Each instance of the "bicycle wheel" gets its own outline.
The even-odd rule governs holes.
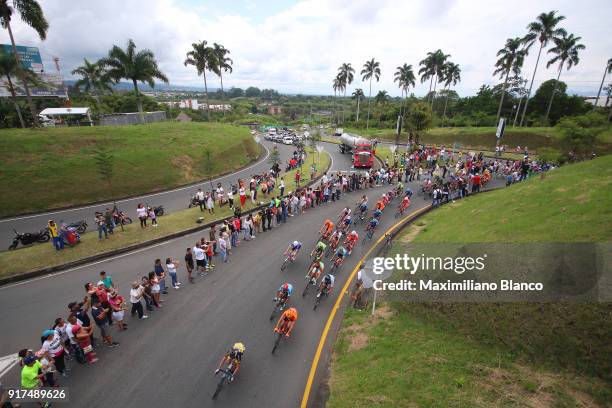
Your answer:
[[[217,387],[212,397],[213,400],[216,399],[223,387],[223,386],[225,379],[225,375],[222,375],[222,376],[217,385]]]
[[[287,257],[281,266],[281,271],[284,271],[285,270],[287,265],[289,261],[289,257]]]
[[[311,285],[311,279],[308,279],[307,283],[302,293],[302,297],[305,297],[308,292]]]
[[[280,343],[281,340],[283,335],[282,333],[278,333],[277,338],[275,341],[272,351],[272,353],[273,355],[275,351]]]
[[[321,300],[322,295],[321,291],[319,291],[316,297],[315,302],[313,308],[313,310],[316,310]]]
[[[269,320],[272,321],[274,318],[276,314],[276,312],[278,308],[278,304],[276,304],[270,316]]]

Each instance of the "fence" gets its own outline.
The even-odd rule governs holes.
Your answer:
[[[103,126],[114,126],[121,125],[140,124],[140,116],[138,112],[132,113],[122,113],[106,115],[100,116],[98,125]],[[165,111],[156,111],[154,112],[144,112],[144,122],[148,123],[164,121],[167,119]]]

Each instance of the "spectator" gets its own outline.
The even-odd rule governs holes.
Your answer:
[[[62,377],[68,377],[66,372],[65,361],[64,359],[65,355],[61,337],[57,330],[45,330],[42,334],[41,340],[42,342],[42,348],[44,351],[49,353],[49,355],[53,357],[57,371],[59,372]]]
[[[147,210],[142,203],[139,203],[137,207],[137,216],[139,219],[141,228],[145,228],[147,225],[147,216],[148,218]]]
[[[64,246],[64,242],[62,238],[59,233],[58,228],[56,224],[53,220],[49,220],[47,228],[49,232],[49,234],[52,240],[52,243],[57,251],[63,250]]]
[[[115,225],[113,215],[111,209],[107,208],[104,214],[104,218],[105,224],[107,231],[109,234],[113,234]]]
[[[206,203],[204,194],[201,188],[198,188],[198,189],[195,196],[199,206],[201,212],[202,211],[203,212],[204,211],[204,207]]]
[[[157,221],[157,216],[156,216],[154,208],[150,207],[148,209],[148,216],[151,220],[151,224],[153,227],[157,227],[158,226]]]
[[[209,214],[213,214],[214,212],[214,201],[212,192],[208,192],[206,198],[206,206],[209,213]]]
[[[104,238],[107,239],[108,235],[105,218],[104,217],[101,213],[97,212],[96,212],[95,216],[95,220],[98,231],[98,235],[100,242],[102,239],[102,234],[104,234]]]
[[[108,331],[109,329],[108,325],[109,321],[110,313],[110,307],[103,307],[102,302],[97,296],[92,296],[92,315],[96,324],[100,330],[103,341],[107,347],[112,348],[116,347],[120,344],[113,341]]]
[[[136,280],[132,284],[132,288],[130,291],[130,302],[132,305],[131,311],[131,315],[134,316],[137,312],[139,319],[143,320],[148,318],[148,316],[144,314],[142,305],[141,300],[143,296],[144,292],[144,288]]]
[[[162,294],[168,294],[166,286],[166,282],[165,280],[166,274],[160,259],[156,259],[154,265],[154,271],[157,276],[157,278],[159,281],[160,289]]]
[[[179,261],[173,261],[171,257],[170,257],[166,259],[166,268],[171,277],[172,285],[176,291],[177,290],[178,290],[181,284],[178,280],[177,275],[177,270],[179,263]]]
[[[160,298],[160,287],[159,280],[155,272],[149,272],[148,278],[145,277],[142,279],[145,290],[145,302],[148,311],[152,311],[154,306],[160,309],[162,300]]]
[[[113,289],[110,294],[109,300],[109,304],[111,308],[112,312],[112,319],[116,322],[118,326],[121,331],[127,330],[127,324],[124,323],[124,311],[127,307],[124,297],[120,295],[117,291]]]
[[[187,270],[188,279],[189,283],[194,283],[194,278],[193,280],[192,274],[194,267],[194,261],[192,251],[189,247],[186,249],[186,253],[184,258],[185,262],[186,272]]]
[[[107,289],[111,289],[114,288],[114,284],[112,280],[112,277],[105,272],[106,271],[101,271],[100,274],[100,279],[103,283],[104,285]]]
[[[91,343],[91,339],[93,328],[74,325],[71,330],[77,342],[79,347],[82,351],[88,363],[91,364],[97,363],[98,359]]]

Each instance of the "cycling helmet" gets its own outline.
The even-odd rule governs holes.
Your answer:
[[[232,351],[238,352],[241,353],[245,353],[243,352],[247,349],[246,348],[243,343],[239,342],[236,342],[232,347]]]
[[[289,290],[290,286],[288,283],[286,283],[281,286],[281,290],[287,292]]]
[[[297,241],[293,241],[293,247],[298,247],[300,245],[299,241],[295,240]]]
[[[331,280],[332,280],[330,275],[328,273],[326,276],[325,274],[324,280],[325,284],[331,284]]]
[[[287,320],[289,320],[293,321],[297,320],[298,314],[297,310],[293,307],[292,307],[288,309],[287,310],[284,315]]]
[[[353,236],[357,236],[357,232],[354,230],[353,230],[350,235]]]

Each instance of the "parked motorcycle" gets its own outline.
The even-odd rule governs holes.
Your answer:
[[[147,209],[149,212],[152,208],[157,217],[163,216],[164,214],[164,207],[162,206],[152,207],[148,206]]]
[[[13,243],[9,246],[8,250],[13,250],[17,248],[17,247],[20,242],[23,246],[38,242],[42,243],[50,241],[49,231],[45,228],[35,233],[19,233],[14,228],[15,236],[13,239]]]
[[[130,224],[132,223],[132,219],[128,216],[127,217],[126,213],[120,210],[116,210],[113,214],[115,225],[125,225]]]
[[[83,220],[75,222],[74,222],[68,225],[68,228],[74,228],[80,234],[81,234],[85,233],[88,226],[88,224]]]
[[[191,208],[199,206],[199,201],[196,196],[195,194],[193,195],[192,195],[190,200],[188,208]]]

